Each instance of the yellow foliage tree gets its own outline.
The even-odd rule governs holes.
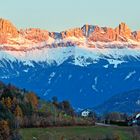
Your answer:
[[[4,106],[5,104],[5,100],[3,96],[1,101]]]
[[[36,95],[32,92],[31,92],[26,95],[26,96],[29,102],[31,102],[31,103],[35,110],[37,107],[38,103],[38,99]]]
[[[22,117],[23,115],[22,110],[18,104],[16,108],[15,107],[14,115],[17,117]]]
[[[3,120],[1,121],[0,122],[0,140],[7,140],[9,137],[10,133],[10,129],[7,121]]]
[[[12,102],[11,98],[10,97],[6,97],[8,98],[4,99],[5,104],[8,108],[9,110],[11,108]]]

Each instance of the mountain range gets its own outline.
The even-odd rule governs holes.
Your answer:
[[[93,107],[102,104],[114,96],[122,93],[140,88],[140,39],[140,31],[133,31],[124,23],[120,23],[119,26],[114,29],[109,27],[100,27],[96,25],[89,25],[87,24],[80,28],[75,28],[60,32],[50,32],[46,30],[42,30],[37,28],[22,29],[18,29],[9,21],[4,19],[0,19],[0,80],[6,83],[11,83],[22,88],[35,91],[41,98],[49,99],[56,95],[60,100],[69,99],[76,108],[82,108]]]

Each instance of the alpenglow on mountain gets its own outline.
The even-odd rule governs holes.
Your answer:
[[[133,31],[124,23],[119,24],[119,26],[114,29],[109,27],[100,27],[96,25],[85,25],[80,28],[75,28],[60,32],[50,32],[46,30],[42,30],[37,28],[23,29],[18,29],[9,21],[4,19],[0,19],[0,80],[6,83],[11,83],[23,88],[35,91],[41,98],[48,99],[56,95],[60,100],[67,99],[71,101],[73,105],[77,108],[93,107],[102,103],[117,94],[140,88],[140,31]]]

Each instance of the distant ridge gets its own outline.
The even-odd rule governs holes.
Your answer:
[[[96,110],[102,113],[113,112],[118,112],[131,113],[129,114],[136,112],[140,112],[140,89],[135,89],[137,90],[133,90],[119,94],[116,95],[112,97],[104,103],[102,105],[98,106]]]

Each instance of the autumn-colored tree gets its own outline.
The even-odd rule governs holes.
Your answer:
[[[15,118],[15,128],[20,128],[20,127],[22,124],[22,118],[23,114],[21,109],[19,105],[17,105],[14,112]]]
[[[5,105],[5,101],[4,96],[1,100],[1,102],[4,106]]]
[[[35,110],[37,108],[38,104],[38,99],[36,95],[32,92],[31,92],[26,95],[26,96],[29,102],[31,102],[31,103]]]
[[[74,111],[69,101],[65,101],[65,100],[59,103],[59,109],[63,110],[66,114],[74,116],[72,115],[74,115]]]
[[[4,99],[5,104],[6,108],[7,106],[9,110],[10,109],[12,104],[12,101],[10,97],[8,97]]]
[[[14,115],[17,117],[22,117],[23,115],[22,111],[19,105],[17,105],[16,109],[15,107]]]
[[[14,130],[21,127],[42,127],[51,126],[58,125],[56,126],[67,125],[74,125],[79,123],[79,121],[75,121],[74,112],[72,107],[69,101],[65,101],[59,102],[57,98],[58,97],[54,97],[53,96],[52,101],[44,101],[39,99],[35,94],[35,93],[24,90],[19,89],[9,84],[10,85],[5,85],[1,83],[0,84],[0,121],[5,120],[4,122],[0,122],[0,140],[7,140],[16,139],[15,137],[16,135]],[[12,128],[10,130],[10,137],[8,138],[9,133],[8,128]],[[81,124],[83,123],[81,120]],[[1,137],[5,136],[4,137],[4,138]]]
[[[0,140],[8,140],[9,138],[10,130],[8,124],[8,122],[4,120],[3,120],[1,121],[0,122]]]
[[[17,99],[15,96],[12,101],[12,104],[17,105],[18,104]]]

